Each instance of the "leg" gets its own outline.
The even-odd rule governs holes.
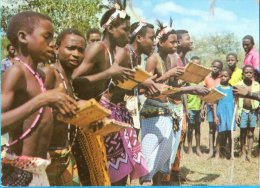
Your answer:
[[[248,147],[247,158],[250,162],[252,155],[252,151],[254,139],[254,128],[248,128],[248,138],[247,136],[248,140]]]
[[[188,127],[188,132],[187,136],[188,140],[188,154],[192,153],[192,142],[193,134],[194,124],[189,124]]]
[[[214,124],[213,122],[209,122],[209,157],[213,157],[214,151],[214,145],[215,133]]]
[[[125,176],[124,178],[116,182],[110,184],[113,186],[125,186],[126,185],[128,176]]]
[[[196,121],[195,124],[195,132],[196,146],[196,154],[199,156],[203,155],[202,154],[200,148],[200,121]]]
[[[241,151],[241,158],[244,160],[246,160],[246,151],[245,144],[246,138],[247,128],[240,128],[240,141],[241,149],[240,147]]]
[[[234,158],[234,151],[232,150],[232,146],[233,142],[231,134],[233,133],[230,131],[227,132],[227,136],[229,144],[230,159],[233,160]]]

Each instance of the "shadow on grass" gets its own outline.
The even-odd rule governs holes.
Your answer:
[[[211,173],[207,174],[208,173],[203,173],[196,171],[191,170],[187,168],[184,166],[185,167],[181,167],[180,172],[182,179],[186,179],[185,180],[190,182],[193,183],[200,183],[195,185],[207,185],[206,182],[211,182],[218,178],[219,176],[220,178],[220,174],[215,174]],[[204,175],[204,177],[200,178],[201,179],[191,180],[186,177],[190,174],[197,174]]]

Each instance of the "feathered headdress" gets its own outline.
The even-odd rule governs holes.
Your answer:
[[[172,28],[172,24],[173,22],[172,18],[170,18],[170,22],[169,26],[163,26],[162,22],[161,22],[157,19],[156,21],[159,27],[159,32],[156,37],[155,39],[155,43],[158,44],[159,40],[163,37],[162,36],[173,30]]]
[[[113,5],[112,6],[104,5],[100,5],[101,10],[102,8],[111,9],[115,9],[115,11],[109,18],[106,23],[101,26],[101,30],[102,32],[110,25],[113,20],[117,18],[118,15],[119,17],[124,19],[126,16],[127,15],[125,10],[126,6],[126,0],[123,0],[123,4],[121,1],[117,0],[115,0]]]

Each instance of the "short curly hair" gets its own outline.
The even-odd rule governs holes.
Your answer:
[[[30,11],[23,11],[25,12],[21,12],[13,16],[10,21],[7,30],[7,37],[14,47],[17,48],[18,46],[18,34],[19,30],[23,29],[30,34],[34,31],[35,26],[39,23],[39,20],[48,20],[51,22],[52,22],[51,18],[46,15],[41,14],[36,12]]]

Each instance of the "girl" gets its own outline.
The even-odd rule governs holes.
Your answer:
[[[233,154],[231,153],[231,149],[232,141],[231,134],[232,124],[234,123],[233,128],[234,131],[235,129],[235,123],[236,122],[232,122],[234,114],[234,104],[235,104],[233,92],[233,88],[230,84],[229,86],[229,81],[231,77],[231,72],[228,70],[222,70],[220,77],[221,78],[220,85],[215,88],[224,93],[226,97],[224,97],[217,102],[214,106],[213,112],[214,114],[214,122],[216,123],[218,132],[218,140],[220,148],[219,154],[219,158],[221,156],[222,158],[222,152],[224,147],[226,147],[227,140],[228,140],[229,146],[229,150],[231,154],[231,158],[233,158]]]

